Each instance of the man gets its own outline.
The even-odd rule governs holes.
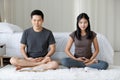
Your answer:
[[[55,40],[53,35],[51,31],[43,27],[42,25],[44,21],[44,13],[43,15],[42,11],[38,10],[34,10],[33,12],[32,10],[31,17],[32,26],[34,26],[30,28],[25,30],[23,33],[21,41],[21,45],[20,47],[22,55],[23,53],[24,59],[20,59],[20,58],[13,57],[10,59],[10,63],[16,66],[16,70],[18,70],[25,67],[32,67],[34,69],[38,68],[47,69],[54,69],[58,68],[58,65],[56,61],[52,61],[50,57],[52,56],[55,51]],[[49,47],[49,51],[48,49]]]

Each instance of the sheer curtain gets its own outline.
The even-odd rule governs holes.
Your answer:
[[[35,9],[39,9],[43,11],[45,16],[45,18],[43,26],[48,27],[46,28],[50,29],[55,32],[68,32],[74,29],[73,24],[73,15],[74,11],[73,13],[74,3],[73,5],[74,0],[6,0],[10,2],[11,2],[10,7],[10,14],[7,15],[10,15],[10,19],[11,23],[16,24],[20,26],[24,29],[29,28],[27,27],[31,26],[30,19],[30,15],[31,11],[33,11]]]
[[[0,22],[2,22],[4,18],[3,15],[4,17],[4,0],[0,0]]]
[[[118,40],[118,36],[120,33],[120,31],[118,31],[118,27],[120,24],[120,23],[116,21],[119,21],[120,19],[118,20],[115,19],[120,15],[117,16],[116,14],[118,13],[117,11],[119,10],[115,10],[120,6],[115,6],[120,4],[117,2],[120,2],[119,0],[75,0],[74,5],[75,17],[80,13],[84,12],[88,14],[90,18],[91,26],[92,30],[93,30],[102,34],[105,35],[111,44],[115,51],[120,51],[120,42]],[[117,25],[115,24],[117,23]],[[76,23],[76,20],[75,21]]]
[[[10,17],[11,11],[11,0],[0,0],[0,18],[2,22],[10,22],[10,19],[11,15]]]
[[[119,10],[120,4],[120,0],[50,0],[52,1],[46,0],[34,0],[36,1],[30,0],[0,0],[0,14],[3,22],[6,18],[6,21],[11,23],[16,24],[23,27],[23,28],[27,28],[28,25],[31,25],[29,19],[30,21],[29,13],[34,9],[41,9],[45,14],[45,23],[47,27],[54,31],[62,32],[73,31],[73,26],[76,26],[76,18],[80,13],[85,12],[89,15],[91,24],[92,31],[93,30],[102,34],[105,35],[111,44],[115,51],[120,51],[120,44],[119,39],[120,39],[118,35],[120,35],[120,14],[120,8]]]

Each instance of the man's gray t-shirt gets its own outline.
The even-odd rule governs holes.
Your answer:
[[[53,35],[51,31],[47,29],[43,28],[42,31],[38,32],[36,32],[32,29],[34,28],[30,28],[24,31],[21,39],[21,43],[26,45],[27,49],[26,47],[28,57],[32,57],[35,58],[39,57],[43,57],[48,53],[48,49],[50,44],[54,44],[55,42],[54,36]]]

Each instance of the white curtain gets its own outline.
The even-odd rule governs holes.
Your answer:
[[[11,2],[10,7],[10,11],[8,12],[10,12],[9,16],[10,14],[10,19],[11,23],[16,24],[20,26],[24,29],[29,28],[27,27],[31,26],[30,19],[30,15],[31,11],[35,10],[33,9],[38,9],[42,10],[45,16],[44,25],[42,26],[48,27],[46,28],[50,29],[55,32],[68,32],[74,29],[73,24],[73,15],[74,11],[73,13],[74,3],[73,5],[74,0],[6,0],[10,2]]]
[[[0,0],[0,22],[3,21],[4,17],[4,1],[2,0]]]
[[[56,32],[63,32],[72,31],[76,28],[73,29],[73,26],[76,26],[76,18],[80,13],[85,12],[89,15],[91,24],[92,31],[93,30],[102,34],[105,35],[111,44],[115,51],[120,51],[120,44],[119,40],[120,30],[120,9],[119,10],[120,4],[120,0],[49,0],[51,1],[47,0],[0,0],[0,14],[2,18],[8,22],[18,25],[24,28],[30,27],[27,25],[30,25],[31,27],[30,20],[30,14],[33,9],[39,9],[43,11],[45,15],[45,26]]]
[[[12,22],[10,21],[11,15],[11,0],[0,0],[0,13],[1,21],[4,22]]]
[[[83,12],[87,13],[88,14],[90,18],[91,26],[92,30],[93,30],[102,34],[105,35],[111,44],[115,51],[120,51],[120,43],[118,39],[119,38],[118,35],[120,35],[120,31],[118,31],[118,28],[120,24],[119,21],[120,21],[120,15],[117,14],[119,10],[115,10],[120,6],[115,6],[118,5],[119,5],[120,1],[118,0],[75,0],[75,4],[74,2],[75,7],[74,9],[75,13],[75,17],[79,14]],[[118,20],[115,19],[119,16]],[[116,22],[117,20],[118,22]],[[117,25],[115,24],[117,23]]]

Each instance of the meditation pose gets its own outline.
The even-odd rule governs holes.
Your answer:
[[[32,27],[28,28],[29,29],[24,30],[21,40],[21,44],[20,49],[22,54],[24,58],[23,59],[15,57],[13,57],[10,59],[10,63],[15,66],[16,66],[16,70],[20,70],[22,68],[30,67],[34,70],[39,68],[47,70],[48,69],[54,69],[58,68],[58,63],[55,61],[51,60],[51,56],[54,54],[55,50],[55,40],[53,35],[51,31],[43,27],[42,25],[44,21],[44,15],[42,11],[38,10],[33,10],[35,11],[32,11],[31,15],[31,19]]]
[[[81,13],[77,18],[77,25],[76,23],[77,29],[73,32],[71,33],[66,46],[65,50],[66,54],[71,58],[65,58],[61,60],[62,65],[63,65],[70,68],[71,67],[89,67],[98,69],[102,70],[100,69],[104,69],[104,70],[108,68],[108,63],[104,61],[100,60],[96,60],[96,56],[97,56],[99,51],[99,47],[96,35],[98,35],[93,31],[91,31],[89,18],[87,14],[85,13]],[[72,54],[70,50],[73,43],[74,43],[75,47],[75,51],[74,55]],[[91,49],[92,42],[95,50],[94,51],[93,53],[92,51],[92,47]]]

